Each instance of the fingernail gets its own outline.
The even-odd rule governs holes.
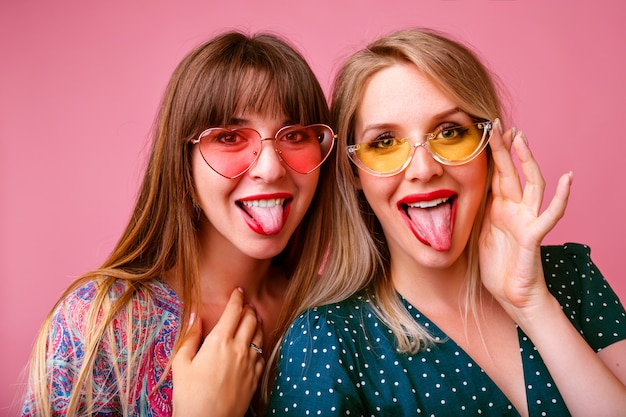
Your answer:
[[[189,321],[189,327],[191,327],[194,323],[196,318],[196,314],[197,313],[193,312],[190,314]]]
[[[528,140],[526,136],[523,131],[520,130],[518,133],[518,134],[524,141],[527,146],[528,144]]]
[[[501,136],[504,133],[503,128],[501,122],[499,118],[496,118],[494,122],[494,123],[497,127],[500,134]]]
[[[513,140],[517,134],[517,129],[514,125],[511,129],[511,139]]]

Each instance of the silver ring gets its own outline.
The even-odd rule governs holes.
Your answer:
[[[260,356],[261,354],[262,356],[263,352],[262,348],[253,343],[250,343],[250,347],[256,351]]]

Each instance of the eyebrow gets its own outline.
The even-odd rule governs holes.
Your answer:
[[[241,126],[245,125],[246,124],[246,120],[241,118],[230,118],[228,121],[228,125]]]
[[[229,127],[230,126],[235,126],[240,127],[248,125],[252,122],[248,119],[240,117],[231,117],[228,122]],[[282,126],[286,126],[294,124],[294,122],[289,119],[284,119],[281,124]]]
[[[456,107],[451,109],[440,112],[431,117],[431,119],[438,122],[443,120],[452,115],[460,113],[467,115],[467,113],[460,108]],[[383,130],[392,128],[396,126],[396,123],[380,123],[376,124],[372,124],[365,127],[361,133],[363,135],[371,130]]]

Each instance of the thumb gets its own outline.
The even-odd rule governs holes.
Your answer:
[[[197,319],[196,314],[191,312],[189,323],[186,332],[182,333],[178,336],[183,338],[178,350],[175,355],[172,362],[172,367],[175,368],[179,364],[188,363],[192,361],[198,350],[201,342],[202,334],[202,325],[201,320]]]

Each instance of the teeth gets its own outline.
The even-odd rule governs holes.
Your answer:
[[[277,205],[282,205],[285,199],[281,198],[277,198],[275,199],[267,199],[253,200],[249,200],[243,201],[243,204],[248,207],[249,207],[271,208]]]
[[[427,208],[434,207],[447,201],[448,201],[449,197],[444,197],[446,198],[441,198],[429,201],[423,201],[417,202],[410,204],[408,204],[408,207],[417,208]]]

